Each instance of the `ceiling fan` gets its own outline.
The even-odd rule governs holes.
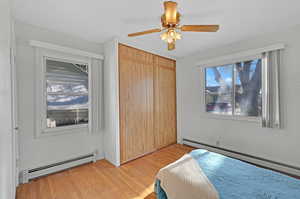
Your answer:
[[[219,25],[180,25],[180,19],[181,15],[177,10],[177,3],[172,1],[165,1],[164,3],[164,7],[165,11],[163,15],[161,17],[162,28],[160,28],[152,29],[140,32],[133,33],[127,35],[130,37],[138,36],[147,34],[159,32],[163,32],[160,36],[163,41],[167,42],[168,46],[168,50],[174,50],[176,41],[177,40],[181,39],[181,32],[179,31],[188,32],[186,31],[195,32],[214,32],[218,31],[219,27]]]

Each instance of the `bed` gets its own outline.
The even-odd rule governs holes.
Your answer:
[[[184,199],[218,199],[295,199],[300,198],[300,180],[288,176],[283,174],[249,164],[242,161],[224,156],[220,154],[201,149],[193,151],[186,155],[184,157],[162,169],[158,173],[155,185],[155,191],[158,199],[175,199],[179,198]],[[208,181],[206,184],[205,180],[205,176],[207,177]],[[204,180],[199,180],[199,178],[203,178]]]

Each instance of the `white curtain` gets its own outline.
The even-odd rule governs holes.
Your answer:
[[[281,60],[280,58],[281,54],[281,50],[276,50],[263,53],[262,66],[262,123],[262,127],[267,128],[282,128],[281,122],[280,105],[280,91],[279,72]]]
[[[90,129],[92,133],[98,133],[99,131],[102,127],[102,112],[103,112],[102,108],[102,104],[103,94],[102,96],[103,88],[102,77],[103,73],[102,69],[103,65],[103,61],[98,59],[92,59],[91,62],[91,89],[90,87],[92,102],[92,109],[90,113],[90,121],[89,121],[92,125],[89,126],[93,129]]]

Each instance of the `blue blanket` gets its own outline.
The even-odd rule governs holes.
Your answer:
[[[198,162],[203,171],[219,193],[220,199],[300,199],[300,180],[284,175],[280,173],[265,169],[231,158],[215,153],[199,149],[200,150],[195,150],[190,153],[193,158]],[[167,195],[161,187],[158,179],[155,185],[155,189],[158,199],[167,199]]]

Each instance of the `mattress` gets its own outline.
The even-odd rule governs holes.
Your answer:
[[[214,186],[218,193],[220,199],[295,199],[300,198],[300,180],[288,176],[283,174],[259,167],[231,158],[205,150],[199,149],[191,152],[190,154],[197,162],[207,177]],[[171,199],[161,186],[161,182],[157,178],[155,185],[155,190],[158,199]]]

